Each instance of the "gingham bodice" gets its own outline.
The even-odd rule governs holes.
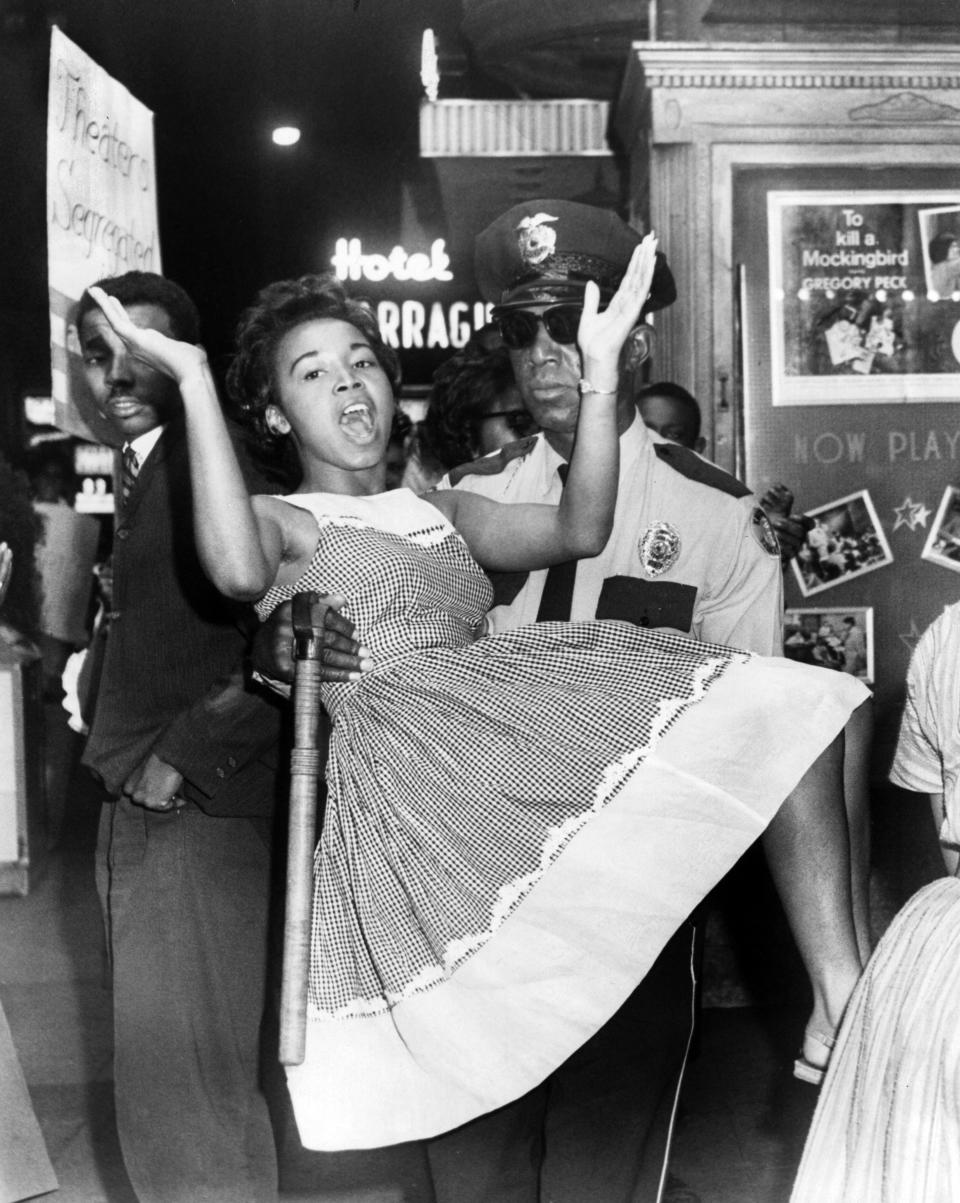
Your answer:
[[[348,600],[342,612],[355,623],[357,638],[371,651],[376,667],[382,667],[404,654],[433,647],[457,647],[473,642],[493,597],[489,582],[457,532],[436,508],[406,489],[365,497],[354,497],[331,494],[295,494],[283,499],[310,512],[318,523],[318,542],[311,564],[296,584],[272,587],[255,607],[263,620],[284,600],[304,590],[343,594]],[[345,686],[326,686],[324,700],[331,710]]]

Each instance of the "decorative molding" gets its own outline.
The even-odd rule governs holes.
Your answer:
[[[817,129],[829,124],[835,131],[849,130],[848,138],[906,138],[911,129],[941,130],[944,138],[960,121],[960,44],[852,47],[846,44],[768,44],[634,43],[616,110],[616,127],[622,145],[632,147],[643,129],[654,143],[713,137],[706,132],[724,127],[739,141],[768,140],[773,128],[804,130],[815,140]]]
[[[637,43],[633,43],[625,88],[631,88],[630,77],[640,68],[647,88],[724,88],[805,89],[809,88],[927,90],[960,89],[960,45],[930,46],[871,46],[749,43],[720,45],[697,43]]]
[[[563,99],[542,101],[452,100],[422,103],[420,111],[420,155],[425,158],[462,157],[608,156],[612,153],[606,137],[609,120],[609,101]]]
[[[778,74],[768,70],[727,73],[696,70],[681,73],[671,70],[660,72],[649,70],[649,63],[646,75],[648,86],[667,88],[782,89],[867,89],[876,90],[905,87],[927,89],[960,88],[960,76],[879,74],[854,72],[826,72],[818,70],[785,74]]]
[[[907,124],[953,121],[960,120],[960,108],[942,103],[932,101],[914,92],[901,92],[878,103],[862,105],[849,110],[849,120],[856,122]]]

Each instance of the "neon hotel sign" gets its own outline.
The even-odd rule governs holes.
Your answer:
[[[377,316],[382,335],[387,344],[397,349],[454,349],[464,346],[472,334],[490,320],[491,306],[481,302],[455,301],[446,305],[436,301],[428,303],[413,298],[400,301],[382,300],[377,303]],[[331,262],[338,278],[344,281],[379,283],[388,279],[415,284],[453,281],[453,275],[443,239],[434,240],[428,252],[407,252],[402,246],[395,246],[389,254],[365,253],[359,238],[339,238]]]

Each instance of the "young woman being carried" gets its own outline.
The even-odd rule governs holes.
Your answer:
[[[553,1070],[609,1018],[648,970],[674,929],[761,834],[813,988],[814,1006],[803,1050],[810,1061],[827,1059],[818,1035],[834,1031],[860,970],[852,919],[839,752],[844,723],[866,694],[854,679],[614,622],[542,623],[479,639],[491,592],[484,570],[525,570],[598,553],[611,525],[619,455],[615,400],[618,356],[650,288],[655,243],[640,245],[612,302],[601,314],[596,288],[588,284],[578,336],[585,381],[576,444],[561,505],[497,504],[471,493],[382,491],[397,368],[368,308],[348,298],[333,279],[310,277],[269,286],[242,319],[230,382],[235,397],[260,424],[293,440],[303,467],[303,483],[290,497],[246,497],[203,351],[133,325],[115,299],[93,294],[132,352],[177,380],[185,399],[200,553],[215,584],[230,596],[255,601],[261,615],[305,588],[341,594],[375,665],[358,680],[325,686],[324,703],[333,717],[325,824],[317,851],[306,1061],[287,1071],[302,1141],[313,1149],[372,1147],[424,1137],[457,1126],[524,1093]]]

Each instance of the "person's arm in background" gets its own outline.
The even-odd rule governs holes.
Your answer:
[[[239,661],[231,672],[213,683],[205,695],[175,718],[156,741],[149,755],[124,783],[123,792],[139,805],[164,810],[183,804],[182,791],[201,804],[213,798],[244,767],[270,750],[278,739],[282,715],[281,699],[290,693],[284,682],[293,681],[293,667],[291,603],[284,603],[274,621],[256,630],[251,645],[251,662]],[[313,627],[322,632],[321,678],[326,681],[353,680],[373,665],[369,655],[353,637],[353,624],[338,612],[344,599],[330,596],[318,599],[312,606]],[[251,683],[249,667],[266,670],[264,683],[276,687],[272,693]],[[191,796],[191,786],[201,797]]]
[[[157,783],[156,800],[162,801],[162,782],[172,781],[171,773],[179,778],[168,796],[186,789],[191,800],[212,799],[239,771],[273,747],[279,737],[282,713],[280,700],[251,686],[245,661],[239,661],[230,673],[214,682],[205,695],[179,714],[159,736],[147,758],[123,788],[134,801],[150,806],[152,784]],[[200,792],[201,798],[191,796],[188,787]]]
[[[939,846],[947,873],[952,876],[960,876],[960,848],[951,844],[941,841]],[[935,827],[939,834],[946,820],[945,801],[943,792],[928,794]]]
[[[780,544],[781,561],[784,567],[797,555],[806,538],[806,534],[814,526],[814,520],[804,515],[791,516],[794,499],[793,493],[784,484],[778,483],[769,487],[757,501],[766,514],[778,537]]]
[[[946,624],[956,620],[950,610],[927,628],[914,650],[908,667],[905,704],[889,779],[895,785],[905,790],[927,795],[946,871],[957,876],[960,865],[960,849],[944,842],[942,838],[947,825],[944,788],[943,759],[937,725],[938,710],[941,705],[949,705],[947,699],[940,697],[934,683],[938,660],[944,651],[941,640]]]

